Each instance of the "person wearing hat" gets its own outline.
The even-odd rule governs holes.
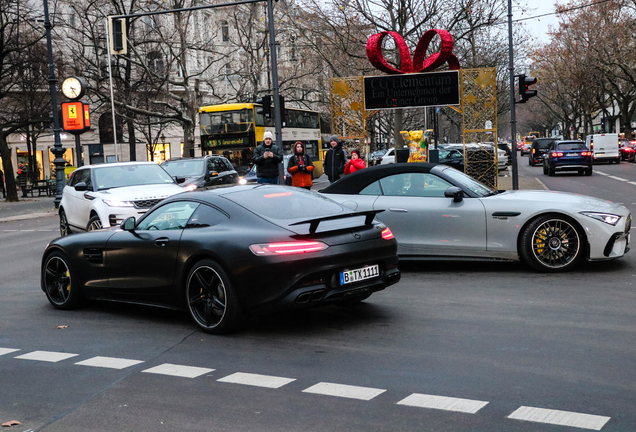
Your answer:
[[[330,142],[331,148],[326,152],[324,163],[324,171],[328,178],[330,183],[331,184],[338,180],[344,173],[346,161],[346,155],[339,140],[337,135],[331,135]]]
[[[287,171],[292,175],[292,186],[300,187],[310,190],[313,183],[312,178],[312,172],[314,169],[313,163],[310,156],[305,153],[304,144],[298,140],[294,145],[294,155],[289,159]]]
[[[351,155],[351,159],[346,163],[345,168],[344,174],[347,175],[366,167],[364,160],[360,156],[360,152],[357,150],[352,150]]]
[[[278,164],[282,162],[283,158],[282,149],[273,143],[273,136],[271,132],[265,131],[263,138],[263,143],[254,150],[253,159],[254,164],[257,166],[257,183],[261,183],[278,184]]]

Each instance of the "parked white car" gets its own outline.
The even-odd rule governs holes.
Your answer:
[[[381,159],[381,160],[380,164],[385,165],[383,164],[388,164],[395,163],[395,148],[391,148],[387,150],[387,151]]]
[[[122,221],[131,216],[138,218],[157,203],[168,197],[186,191],[162,167],[153,162],[123,162],[121,163],[90,165],[79,168],[72,173],[64,189],[59,208],[60,226],[60,234],[64,236],[75,232],[90,231],[107,227],[118,226]]]

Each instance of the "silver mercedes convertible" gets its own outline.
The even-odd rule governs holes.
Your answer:
[[[343,178],[320,192],[354,210],[385,210],[376,217],[391,228],[398,242],[398,255],[401,260],[414,259],[454,259],[523,261],[535,269],[544,272],[561,272],[570,270],[580,262],[621,258],[629,249],[631,214],[627,208],[612,202],[588,196],[563,192],[533,190],[513,191],[495,190],[453,168],[444,165],[416,163],[373,166],[356,172]]]

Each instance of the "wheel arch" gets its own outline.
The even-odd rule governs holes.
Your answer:
[[[522,244],[522,237],[524,232],[531,223],[542,217],[561,217],[566,219],[576,226],[582,236],[583,255],[587,261],[589,258],[589,243],[585,229],[578,221],[567,214],[555,211],[550,211],[552,212],[539,213],[528,219],[520,228],[517,237],[517,252],[521,261],[523,261],[521,252]]]

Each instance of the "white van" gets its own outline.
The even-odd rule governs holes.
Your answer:
[[[616,132],[611,134],[598,134],[588,135],[586,138],[586,145],[593,153],[593,162],[605,161],[617,163],[620,163],[621,158],[619,148],[619,136]]]

